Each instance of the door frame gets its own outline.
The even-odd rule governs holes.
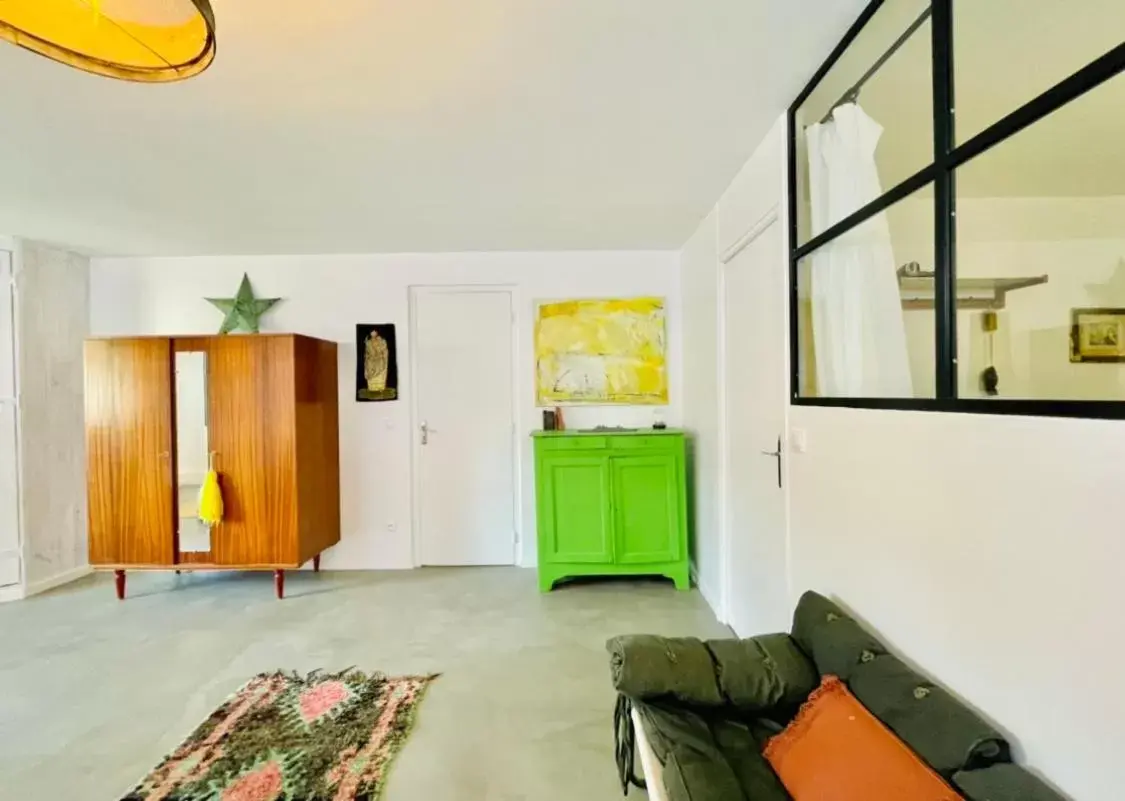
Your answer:
[[[519,566],[522,560],[521,548],[523,540],[521,525],[523,509],[522,492],[522,468],[519,445],[516,433],[520,428],[521,414],[519,403],[519,379],[517,372],[519,361],[519,308],[517,302],[517,286],[512,284],[413,284],[408,287],[409,315],[406,346],[408,354],[408,371],[403,386],[409,394],[411,459],[410,471],[411,505],[410,537],[412,568],[422,567],[421,494],[421,443],[416,434],[420,419],[417,386],[417,298],[424,295],[499,293],[508,295],[511,318],[510,324],[511,344],[509,357],[510,361],[512,422],[510,436],[513,471],[512,488],[512,565]]]
[[[20,256],[15,239],[8,236],[0,235],[0,253],[7,256],[7,280],[0,279],[6,286],[0,287],[0,302],[10,304],[11,336],[12,398],[0,398],[0,404],[12,406],[13,412],[13,424],[15,497],[16,545],[14,555],[18,564],[18,578],[16,583],[0,586],[0,602],[22,599],[25,595],[27,578],[24,551],[23,512],[23,472],[21,439],[20,376],[19,356],[20,352],[20,309],[18,301],[17,274],[20,268]]]
[[[784,222],[779,201],[773,204],[748,230],[719,257],[717,324],[718,328],[719,418],[719,438],[720,444],[719,467],[720,480],[719,493],[720,555],[721,569],[720,608],[717,612],[721,622],[730,624],[733,577],[731,516],[730,509],[731,492],[729,423],[730,413],[727,402],[728,373],[727,366],[727,302],[728,270],[734,259],[774,226]],[[782,327],[779,340],[783,347],[782,392],[778,400],[782,407],[781,449],[782,453],[782,481],[786,570],[785,582],[789,598],[793,598],[791,539],[789,535],[790,513],[790,489],[789,470],[791,450],[788,446],[789,409],[787,376],[789,368],[788,330]],[[780,270],[789,262],[787,240],[783,230],[779,240],[778,255]],[[787,289],[787,271],[782,278],[783,289]],[[788,292],[784,291],[780,300],[787,302]]]

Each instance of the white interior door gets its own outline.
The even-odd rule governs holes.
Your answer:
[[[725,491],[726,601],[728,623],[741,636],[788,630],[789,617],[786,500],[782,483],[787,400],[786,383],[787,345],[785,264],[781,224],[775,218],[723,267],[723,351],[726,484]]]
[[[513,313],[511,292],[504,290],[414,288],[412,296],[414,391],[415,485],[417,556],[421,565],[499,565],[515,563],[515,478],[513,384]]]
[[[16,385],[15,376],[15,326],[12,284],[12,264],[10,251],[0,250],[0,587],[18,584],[20,580],[19,494],[18,473]]]

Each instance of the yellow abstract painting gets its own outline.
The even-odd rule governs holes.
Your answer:
[[[664,300],[660,298],[576,300],[540,303],[537,307],[535,335],[537,402],[540,406],[559,404],[640,404],[663,405],[668,403],[668,385],[665,350],[666,336]]]

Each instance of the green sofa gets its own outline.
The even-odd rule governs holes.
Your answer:
[[[675,801],[789,801],[789,796],[761,753],[768,739],[783,729],[824,675],[835,675],[846,682],[853,694],[881,721],[969,801],[1066,801],[1055,791],[1011,760],[1009,745],[1003,734],[941,687],[909,668],[832,601],[810,590],[798,602],[791,634],[775,634],[743,640],[703,640],[637,635],[613,638],[607,642],[618,701],[615,719],[617,763],[625,793],[631,784],[645,785],[635,774],[640,755],[660,763],[646,774],[658,773],[660,786],[650,788],[650,796]]]

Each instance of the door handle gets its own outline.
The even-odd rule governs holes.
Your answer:
[[[778,487],[782,488],[782,456],[781,439],[779,435],[777,442],[776,450],[771,451],[762,449],[761,454],[775,458],[777,461],[777,475]]]
[[[428,424],[425,420],[420,424],[421,438],[421,444],[424,445],[428,444],[429,429]]]

